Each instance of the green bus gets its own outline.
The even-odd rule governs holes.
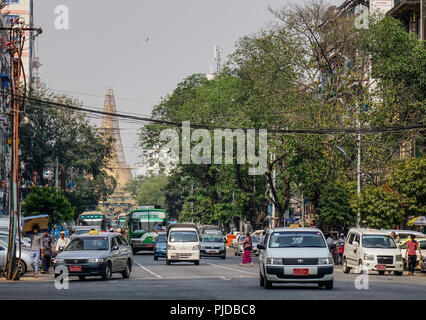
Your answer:
[[[127,225],[128,229],[127,236],[129,242],[132,247],[134,255],[137,251],[148,250],[153,251],[153,245],[157,236],[157,233],[167,226],[167,212],[163,209],[156,209],[152,206],[146,206],[144,207],[139,207],[131,211],[127,216]]]
[[[89,212],[85,212],[79,215],[77,222],[78,227],[79,226],[90,226],[97,227],[102,231],[108,231],[108,225],[112,224],[111,223],[111,219],[105,214],[99,211],[91,211]]]

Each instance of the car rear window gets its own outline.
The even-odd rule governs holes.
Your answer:
[[[274,232],[271,236],[269,242],[269,248],[291,248],[310,247],[325,248],[326,246],[322,234],[319,232]]]

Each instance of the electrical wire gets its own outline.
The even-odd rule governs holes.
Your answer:
[[[217,126],[198,124],[189,124],[193,128],[205,129],[210,130],[218,129],[227,130],[225,129],[234,130],[240,129],[245,130],[260,130],[264,129],[271,133],[292,134],[341,134],[374,133],[397,132],[413,130],[419,130],[426,129],[426,124],[416,124],[405,126],[387,126],[375,127],[353,128],[329,128],[307,129],[294,129],[272,128],[240,128],[221,126]],[[151,123],[162,124],[177,127],[182,126],[182,123],[129,114],[121,113],[111,113],[103,111],[69,105],[61,103],[44,100],[23,96],[16,96],[18,98],[31,102],[51,107],[57,107],[68,110],[91,114],[90,116],[96,115],[96,120],[102,120],[103,116],[114,117],[122,119],[121,121],[131,123]],[[36,107],[45,108],[40,105]]]

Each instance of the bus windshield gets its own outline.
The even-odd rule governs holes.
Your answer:
[[[140,233],[151,232],[160,230],[164,224],[166,220],[166,216],[165,212],[159,211],[137,211],[132,213],[130,224],[132,234],[133,233]]]

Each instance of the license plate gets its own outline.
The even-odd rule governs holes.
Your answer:
[[[297,268],[293,269],[293,275],[296,276],[305,276],[309,275],[309,269],[307,268]]]
[[[69,267],[70,271],[71,272],[81,272],[82,270],[81,266],[71,266]]]
[[[218,250],[208,250],[208,253],[218,253]]]
[[[382,264],[378,264],[380,265],[377,265],[377,269],[379,270],[383,270],[386,269],[386,265]]]

